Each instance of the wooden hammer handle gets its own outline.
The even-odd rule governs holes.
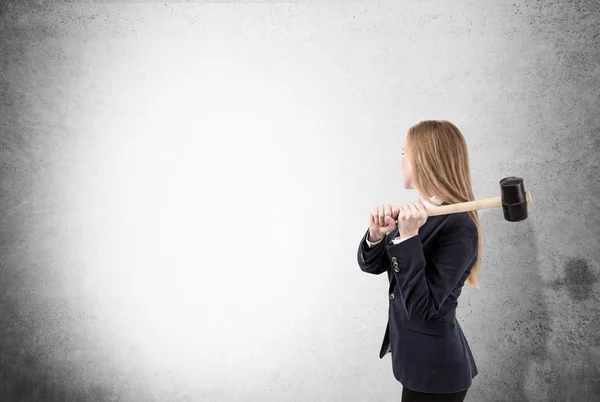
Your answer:
[[[495,197],[472,201],[454,204],[426,208],[427,216],[433,216],[456,213],[500,207],[502,206],[502,201],[500,195],[499,197]],[[526,192],[526,199],[529,204],[532,200],[530,192]]]

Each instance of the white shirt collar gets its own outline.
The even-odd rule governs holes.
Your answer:
[[[426,207],[432,207],[436,205],[438,206],[442,204],[444,202],[435,196],[432,196],[428,201],[421,199]]]

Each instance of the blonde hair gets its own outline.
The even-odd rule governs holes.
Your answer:
[[[406,138],[406,147],[410,149],[411,163],[415,187],[424,195],[435,196],[447,204],[451,204],[475,200],[472,189],[470,168],[467,145],[463,135],[455,125],[445,120],[426,120],[418,123],[409,129]],[[481,228],[477,211],[470,211],[469,214],[477,226],[479,236],[478,241],[478,255],[465,284],[473,288],[479,289],[479,270],[482,259],[482,241]]]

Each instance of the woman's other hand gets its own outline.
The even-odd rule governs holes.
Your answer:
[[[376,242],[384,238],[386,234],[397,228],[396,222],[396,218],[400,212],[399,208],[389,205],[381,205],[374,208],[370,213],[369,221],[370,223],[368,240],[372,242]]]
[[[400,237],[403,238],[418,235],[418,231],[421,226],[423,226],[427,219],[426,207],[420,199],[415,203],[411,203],[400,206],[397,221]]]

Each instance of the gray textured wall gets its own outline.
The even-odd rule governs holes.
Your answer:
[[[498,180],[509,175],[522,176],[534,199],[528,220],[516,225],[504,221],[500,210],[481,211],[485,247],[480,290],[465,288],[457,313],[480,368],[467,401],[593,401],[600,396],[599,251],[599,55],[598,1],[491,1],[462,1],[365,3],[127,4],[15,1],[0,4],[1,171],[0,278],[0,401],[34,401],[380,401],[399,400],[401,385],[393,379],[390,358],[377,359],[387,314],[387,279],[361,273],[355,261],[356,246],[367,226],[367,211],[380,202],[399,204],[415,200],[415,192],[401,190],[400,151],[407,128],[423,118],[449,119],[463,131],[469,146],[476,197],[499,196]]]

